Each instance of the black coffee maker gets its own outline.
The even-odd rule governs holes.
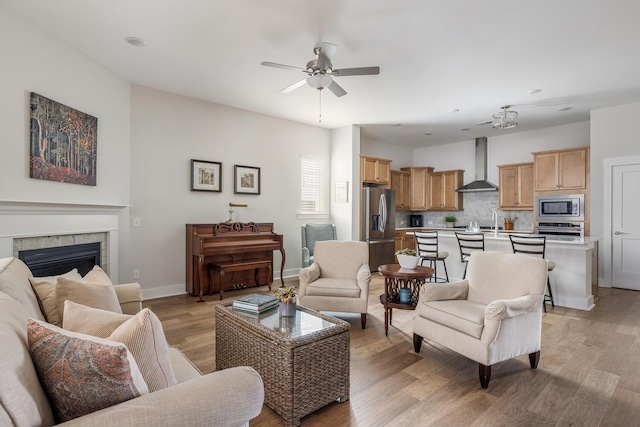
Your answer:
[[[423,227],[423,216],[418,214],[412,214],[410,215],[409,216],[409,221],[410,227]]]

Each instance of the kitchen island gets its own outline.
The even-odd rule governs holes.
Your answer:
[[[597,284],[597,275],[594,271],[597,261],[597,245],[600,238],[594,237],[585,237],[581,238],[548,236],[546,242],[546,258],[555,262],[557,267],[549,275],[555,305],[583,310],[591,310],[594,306],[593,284]],[[460,258],[460,252],[455,232],[450,229],[437,229],[439,237],[439,250],[447,251],[449,255],[446,262],[449,276],[451,282],[461,280],[464,272],[464,264]],[[497,235],[492,231],[486,231],[485,236],[485,250],[512,253],[512,248],[508,234],[500,231]],[[425,230],[434,230],[434,228],[423,228],[419,229],[405,228],[406,233],[411,235],[414,231]],[[529,232],[515,230],[512,234],[532,234]]]

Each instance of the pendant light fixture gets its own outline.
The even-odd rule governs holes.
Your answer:
[[[515,111],[509,111],[510,105],[506,105],[502,107],[502,111],[493,115],[492,127],[498,129],[509,129],[513,128],[517,126],[518,113]]]

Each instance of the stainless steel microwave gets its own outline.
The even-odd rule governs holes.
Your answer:
[[[574,195],[542,195],[536,196],[536,217],[537,221],[567,220],[574,221],[584,221],[584,195],[580,194]]]

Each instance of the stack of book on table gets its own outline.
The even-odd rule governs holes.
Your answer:
[[[249,294],[233,301],[232,304],[233,309],[239,310],[251,313],[259,314],[276,306],[279,301],[275,296],[260,294]]]

